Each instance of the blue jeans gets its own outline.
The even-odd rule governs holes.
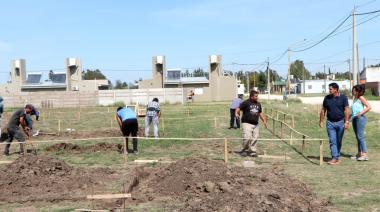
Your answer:
[[[344,133],[344,120],[343,120],[336,122],[332,122],[327,120],[326,125],[327,132],[328,134],[330,147],[332,158],[333,159],[338,160],[340,155],[341,145],[342,147],[342,141]]]
[[[354,131],[356,136],[358,147],[358,153],[365,152],[369,151],[367,150],[367,146],[366,145],[364,131],[367,120],[368,119],[364,116],[359,117],[361,118],[354,117],[352,120],[352,123]]]

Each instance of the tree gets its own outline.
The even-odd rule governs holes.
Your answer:
[[[380,63],[378,64],[369,66],[375,68],[377,67],[380,67]]]
[[[107,79],[105,75],[103,75],[103,73],[98,69],[92,70],[88,69],[82,73],[84,74],[82,75],[84,80],[88,80],[101,79]]]
[[[319,79],[326,79],[326,74],[322,72],[317,72],[315,75],[316,78]]]
[[[294,78],[298,79],[302,79],[303,80],[305,75],[305,79],[310,79],[311,74],[310,73],[305,67],[303,61],[301,60],[297,60],[291,64],[290,69],[290,74],[294,76]]]
[[[122,80],[116,80],[115,84],[114,89],[128,89],[128,84],[125,82],[120,81]]]

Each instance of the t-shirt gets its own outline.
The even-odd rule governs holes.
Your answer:
[[[344,111],[345,111],[345,107],[348,107],[349,106],[348,102],[348,98],[344,95],[342,94],[337,95],[339,96],[329,95],[325,96],[323,103],[323,107],[327,110],[327,120],[334,122],[337,122],[343,120],[345,116]]]
[[[233,99],[232,103],[231,101],[230,109],[237,109],[240,105],[242,103],[242,99],[238,98],[234,98],[236,99]]]
[[[355,99],[353,102],[352,107],[352,118],[353,118],[358,115],[358,114],[364,110],[364,106],[360,100],[359,99]]]
[[[124,121],[128,119],[137,119],[136,113],[129,108],[124,107],[124,108],[118,111],[117,114],[123,122]]]
[[[13,113],[13,114],[10,118],[8,124],[8,128],[13,129],[18,128],[20,124],[20,119],[21,117],[25,117],[26,116],[25,111],[23,108],[21,109],[20,109]]]
[[[262,111],[262,108],[260,103],[258,102],[255,103],[249,100],[245,100],[245,101],[241,103],[239,108],[243,113],[242,119],[242,123],[248,123],[253,125],[257,125],[259,121],[259,115]]]
[[[160,104],[158,102],[154,101],[147,103],[146,117],[147,116],[152,117],[157,116],[160,111]]]

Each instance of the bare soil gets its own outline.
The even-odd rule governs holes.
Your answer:
[[[59,143],[49,146],[45,148],[45,151],[52,152],[59,152],[61,151],[73,153],[93,152],[106,151],[116,151],[120,153],[123,152],[123,145],[121,144],[114,144],[110,143],[100,142],[90,146],[80,146],[76,144],[68,143]]]
[[[115,172],[108,168],[86,169],[82,169],[70,166],[64,162],[60,160],[46,156],[36,156],[28,154],[20,157],[12,163],[4,166],[0,167],[0,204],[6,203],[36,201],[50,201],[52,202],[66,200],[76,200],[85,199],[87,194],[91,194],[94,190],[105,189],[107,182],[111,182],[115,176]]]
[[[222,162],[211,161],[203,158],[186,158],[161,169],[141,168],[136,169],[134,178],[129,187],[127,192],[131,192],[133,199],[130,203],[158,202],[168,210],[199,211],[329,211],[329,202],[316,198],[308,187],[303,183],[288,176],[280,169],[275,167],[271,169],[262,169],[256,168],[248,169],[241,167],[228,167]]]

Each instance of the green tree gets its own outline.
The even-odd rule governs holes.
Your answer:
[[[305,79],[310,79],[311,74],[310,73],[305,67],[303,61],[301,60],[297,60],[291,64],[290,69],[290,74],[294,76],[294,78],[303,80],[305,75]]]
[[[115,84],[114,89],[128,89],[128,84],[125,82],[120,81],[122,80],[116,80]]]
[[[101,79],[107,79],[105,75],[98,69],[92,70],[88,69],[82,73],[84,74],[82,75],[84,80],[88,80]]]

